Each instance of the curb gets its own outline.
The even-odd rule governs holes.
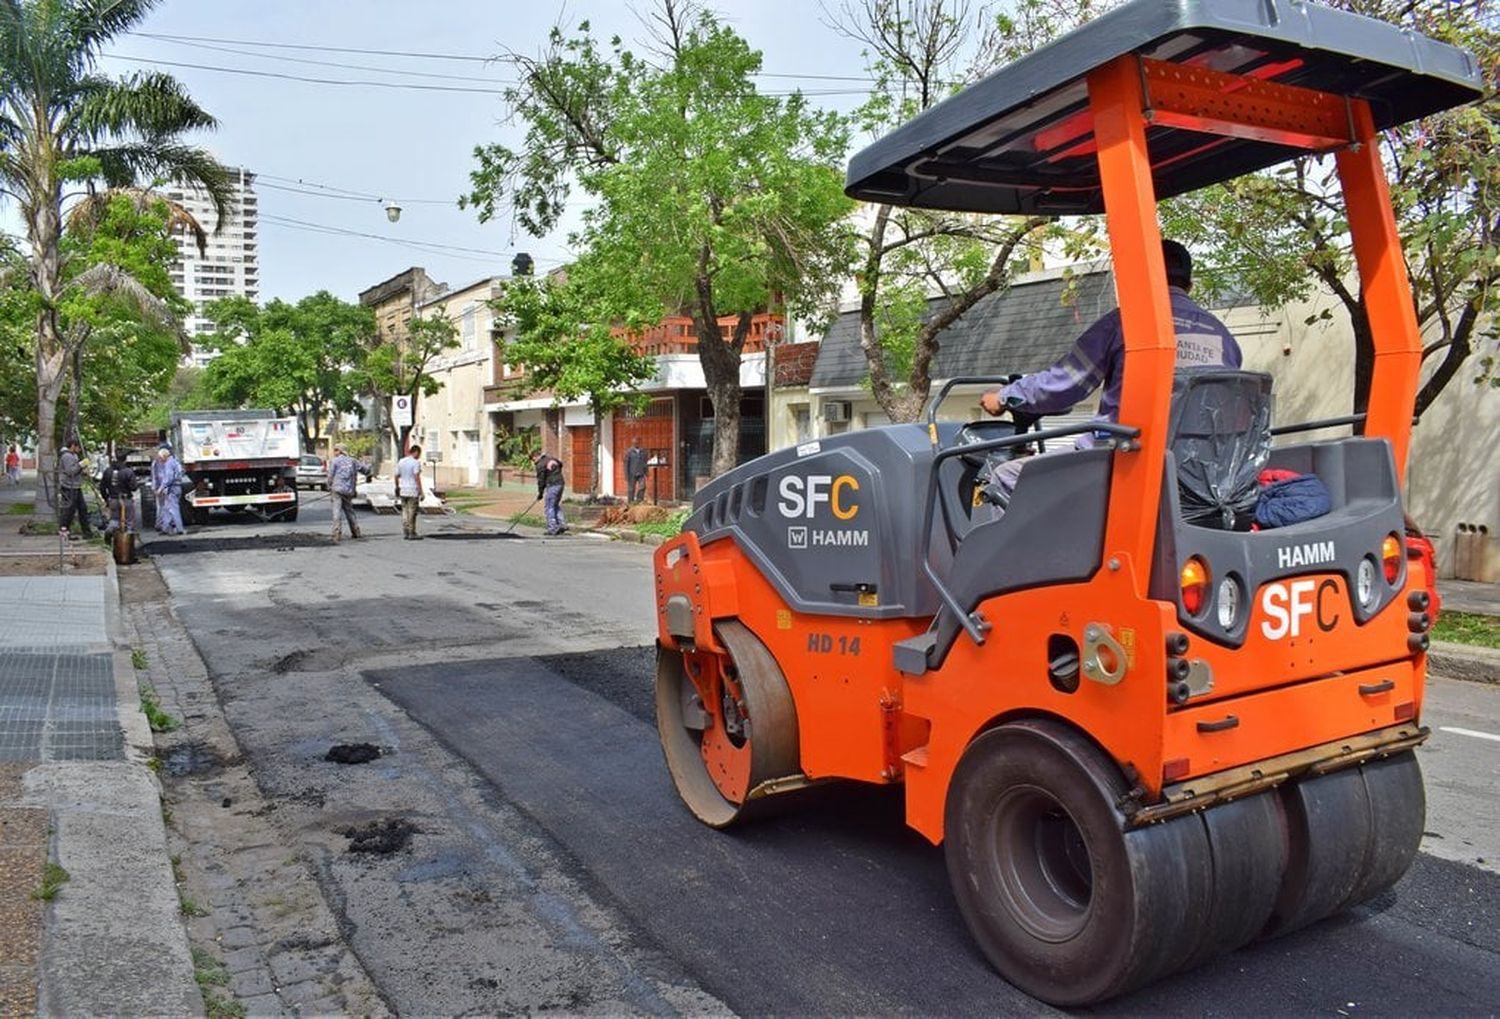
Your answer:
[[[1430,645],[1427,656],[1428,671],[1446,677],[1481,683],[1500,685],[1500,649],[1483,648],[1465,644],[1435,641]]]
[[[28,774],[27,784],[33,797],[53,818],[52,857],[72,874],[66,890],[48,907],[39,961],[39,1012],[62,1014],[146,1014],[202,1016],[203,1009],[168,848],[160,780],[145,764],[155,754],[154,739],[140,705],[139,687],[120,605],[119,573],[112,557],[106,550],[104,584],[105,634],[114,675],[117,720],[125,741],[123,761],[43,763]]]

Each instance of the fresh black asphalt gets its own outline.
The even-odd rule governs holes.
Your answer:
[[[772,814],[731,832],[714,832],[695,822],[677,800],[663,765],[651,717],[652,649],[625,648],[602,653],[473,661],[368,673],[365,677],[489,780],[503,796],[532,817],[576,864],[580,874],[734,1010],[746,1015],[997,1015],[1050,1011],[996,977],[974,948],[953,905],[939,850],[903,825],[899,792],[838,783],[785,798]],[[1104,1014],[1199,1015],[1484,1015],[1500,1008],[1500,876],[1423,855],[1394,891],[1359,909],[1288,937],[1252,946],[1095,1010]]]

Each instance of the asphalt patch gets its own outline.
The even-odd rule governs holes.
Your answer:
[[[377,759],[381,754],[380,748],[370,743],[355,743],[351,744],[340,744],[332,746],[325,756],[325,760],[336,763],[345,764],[363,764]]]
[[[388,818],[344,829],[340,833],[350,840],[348,851],[352,853],[367,853],[375,855],[387,855],[400,851],[409,843],[411,835],[419,830],[407,820],[396,818]]]
[[[331,671],[338,668],[344,663],[344,657],[336,648],[299,649],[286,654],[271,664],[270,670],[273,674],[282,675],[289,673]]]
[[[293,551],[300,548],[331,547],[332,541],[325,536],[303,533],[231,537],[199,537],[184,539],[156,539],[138,546],[138,555],[148,557],[189,553],[247,551]]]
[[[592,652],[572,653],[541,657],[534,659],[568,681],[601,696],[653,728],[656,724],[654,690],[656,650],[652,644]]]

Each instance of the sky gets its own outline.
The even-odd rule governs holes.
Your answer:
[[[600,39],[617,32],[631,42],[645,35],[638,14],[650,5],[600,1],[433,0],[423,5],[404,0],[165,0],[137,29],[109,46],[100,68],[117,75],[153,66],[173,74],[219,123],[219,130],[193,137],[224,163],[259,173],[262,299],[296,299],[324,288],[346,300],[415,264],[454,287],[508,271],[514,253],[525,250],[543,271],[569,259],[565,229],[545,238],[531,238],[507,221],[480,225],[474,211],[457,209],[455,200],[466,188],[475,145],[498,141],[519,144],[523,129],[503,122],[506,112],[499,91],[509,69],[490,62],[290,48],[323,46],[487,59],[505,50],[537,54],[551,26],[589,20]],[[862,99],[864,82],[804,76],[864,76],[860,46],[833,30],[815,0],[721,0],[714,9],[764,55],[764,91],[805,90],[820,105],[848,111]],[[262,74],[403,85],[323,85]],[[388,223],[382,200],[395,200],[403,209],[398,223]],[[18,229],[14,210],[6,210],[6,229]]]

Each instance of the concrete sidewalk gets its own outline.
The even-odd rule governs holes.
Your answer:
[[[113,564],[101,546],[17,533],[26,516],[12,509],[36,499],[31,481],[0,487],[0,947],[0,1015],[203,1014],[166,843],[158,782],[147,764],[154,752],[118,610],[118,586]]]

